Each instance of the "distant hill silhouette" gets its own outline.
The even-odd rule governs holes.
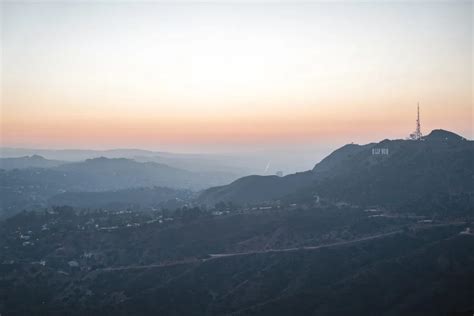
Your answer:
[[[65,162],[57,160],[52,160],[46,159],[39,155],[28,156],[11,158],[0,158],[0,169],[10,170],[13,169],[39,168],[49,168],[58,166],[65,163]]]
[[[61,177],[69,179],[67,180],[54,179],[60,184],[65,182],[71,185],[73,189],[78,190],[89,189],[86,191],[116,190],[134,187],[155,186],[164,186],[172,188],[201,189],[214,184],[224,183],[234,176],[227,173],[211,172],[192,172],[163,164],[151,162],[138,162],[131,159],[121,158],[112,158],[98,157],[100,158],[88,159],[82,162],[64,164],[51,169],[51,174],[54,178],[59,173]],[[43,177],[48,176],[48,171],[42,171],[46,173]]]
[[[120,158],[106,158],[102,157],[87,160],[82,162],[63,164],[59,166],[48,168],[35,168],[0,170],[0,181],[2,185],[0,189],[0,217],[12,215],[24,209],[37,209],[48,205],[48,199],[61,193],[68,192],[92,192],[116,190],[144,187],[166,187],[174,189],[182,189],[201,190],[205,188],[230,182],[236,178],[233,174],[222,172],[193,172],[168,166],[164,164],[149,162],[141,163],[130,159]],[[101,198],[108,199],[109,197],[101,195]]]
[[[196,176],[188,171],[167,166],[167,165],[155,163],[140,163],[133,160],[122,158],[111,158],[99,157],[101,158],[88,159],[84,162],[70,163],[54,169],[57,171],[66,172],[67,176],[74,178],[78,186],[89,182],[92,189],[88,191],[119,189],[123,189],[129,187],[158,185],[172,187],[194,187],[198,181],[192,178]]]
[[[209,204],[221,201],[245,204],[259,203],[270,200],[285,199],[296,201],[311,198],[316,194],[327,199],[338,201],[344,201],[360,205],[377,205],[403,209],[409,211],[429,211],[433,206],[439,210],[458,209],[466,210],[473,207],[474,181],[474,142],[466,140],[460,136],[448,131],[435,130],[420,141],[404,140],[385,140],[365,145],[346,145],[332,153],[315,166],[314,170],[281,177],[248,177],[237,180],[226,186],[205,190],[199,198],[201,202]],[[389,154],[382,154],[382,149],[387,150]]]
[[[48,159],[70,162],[81,162],[87,159],[100,158],[100,157],[111,158],[123,158],[132,159],[138,162],[155,162],[164,164],[169,166],[194,172],[223,172],[235,174],[239,177],[246,175],[252,174],[253,170],[258,170],[254,163],[253,159],[248,158],[244,159],[238,156],[214,154],[178,153],[137,149],[120,149],[98,150],[76,149],[62,149],[58,150],[48,149],[26,148],[18,148],[0,147],[0,159],[5,158],[13,158],[39,155]],[[34,166],[38,168],[44,166]]]

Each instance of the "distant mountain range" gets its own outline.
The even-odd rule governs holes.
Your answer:
[[[67,161],[81,161],[86,159],[102,157],[113,158],[132,158],[136,156],[151,156],[168,153],[157,152],[139,149],[123,149],[101,150],[73,149],[60,149],[56,150],[52,149],[24,148],[16,148],[4,147],[0,149],[0,154],[2,158],[13,158],[23,156],[39,155],[48,159]]]
[[[39,168],[49,168],[56,167],[67,162],[56,160],[52,160],[46,159],[39,155],[33,155],[31,156],[16,157],[6,158],[0,158],[0,169],[10,170],[13,169]]]
[[[89,159],[83,162],[65,164],[53,169],[53,171],[61,172],[68,176],[73,178],[75,183],[75,189],[82,189],[82,186],[86,186],[91,191],[95,191],[147,186],[163,186],[173,188],[181,188],[197,190],[208,187],[214,183],[223,183],[236,176],[232,174],[221,172],[192,172],[187,170],[171,167],[167,165],[153,162],[137,162],[131,159],[119,158],[101,158]]]
[[[223,172],[235,174],[239,177],[254,174],[270,175],[280,171],[286,174],[308,169],[317,161],[327,154],[328,150],[327,144],[311,144],[311,146],[306,146],[279,148],[269,148],[249,151],[236,149],[232,152],[222,153],[183,153],[156,151],[137,149],[85,150],[87,149],[63,149],[59,150],[45,149],[0,147],[0,158],[14,158],[38,155],[50,160],[55,160],[69,162],[79,162],[89,159],[104,157],[109,158],[123,158],[132,159],[138,162],[154,162],[165,164],[169,166],[194,172]]]
[[[51,163],[47,164],[46,161],[51,160],[65,162],[80,162],[85,160],[103,157],[108,158],[123,158],[132,159],[138,162],[154,162],[168,165],[168,166],[195,172],[203,172],[214,171],[233,173],[239,176],[253,173],[258,171],[252,160],[248,158],[244,159],[230,155],[211,154],[176,153],[157,151],[153,151],[138,149],[85,150],[81,149],[65,149],[59,150],[43,149],[13,148],[5,147],[0,149],[0,169],[8,169],[34,167],[48,167],[58,164]],[[39,165],[40,158],[45,161],[43,165]],[[267,162],[260,162],[261,165]]]
[[[436,207],[444,211],[451,209],[474,209],[474,142],[448,131],[434,130],[420,141],[404,140],[384,140],[380,142],[363,145],[350,144],[342,147],[332,153],[315,166],[312,170],[283,177],[267,176],[252,176],[239,179],[228,185],[207,189],[199,197],[200,203],[213,204],[221,201],[242,204],[252,204],[275,200],[297,201],[314,199],[315,195],[335,201],[342,201],[362,205],[375,205],[403,209],[407,211],[419,212],[423,209]]]
[[[81,162],[65,163],[47,160],[38,156],[16,159],[6,158],[10,165],[23,166],[30,164],[28,168],[18,169],[0,169],[0,217],[17,213],[24,209],[36,209],[44,207],[50,204],[49,200],[56,195],[68,192],[96,192],[146,187],[167,187],[172,189],[185,189],[197,191],[213,186],[228,183],[238,178],[235,174],[223,172],[193,172],[154,162],[138,162],[130,159],[120,158],[94,158]],[[31,166],[31,161],[41,161],[37,165],[50,166],[41,168],[35,168]],[[63,197],[56,201],[72,199]],[[109,201],[111,196],[105,196],[105,201]],[[181,195],[177,190],[176,197]],[[117,202],[124,202],[120,198]],[[93,196],[96,201],[97,196]]]
[[[33,160],[42,161],[38,165],[50,166],[41,168],[30,166],[24,169],[4,171],[3,176],[7,178],[14,177],[24,184],[46,184],[69,190],[80,190],[87,189],[89,191],[113,190],[143,186],[164,186],[172,188],[201,189],[219,183],[225,183],[236,176],[232,174],[223,172],[192,172],[187,170],[171,167],[167,165],[153,162],[139,162],[124,158],[107,158],[103,157],[90,159],[80,162],[66,163],[49,160],[36,156],[37,158],[22,158],[16,159],[8,158],[12,164],[19,165],[21,161],[29,162]]]

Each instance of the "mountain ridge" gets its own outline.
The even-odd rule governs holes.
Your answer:
[[[262,203],[271,200],[282,200],[295,201],[303,199],[311,199],[315,195],[336,201],[345,201],[361,205],[381,205],[387,207],[401,207],[408,210],[411,204],[413,209],[424,200],[427,209],[434,204],[440,204],[436,207],[443,208],[463,203],[469,207],[473,205],[473,189],[474,169],[473,163],[474,151],[474,143],[452,132],[441,130],[435,130],[419,141],[397,139],[393,140],[385,139],[379,142],[362,145],[348,144],[334,151],[316,165],[312,170],[279,178],[247,178],[245,189],[240,188],[241,178],[228,185],[205,190],[198,199],[206,205],[219,202],[230,202],[244,204]],[[467,204],[458,200],[467,200]],[[246,197],[245,192],[252,192]],[[280,189],[285,185],[287,189]]]

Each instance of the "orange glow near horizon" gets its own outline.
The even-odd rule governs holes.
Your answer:
[[[383,113],[367,117],[361,113],[353,113],[349,116],[321,112],[293,114],[273,113],[265,116],[247,115],[235,115],[231,117],[208,116],[196,117],[174,116],[158,117],[122,117],[114,115],[105,118],[77,117],[62,118],[58,117],[47,118],[39,117],[8,122],[4,121],[3,130],[4,139],[12,142],[4,142],[3,146],[13,146],[17,144],[48,145],[72,148],[75,144],[80,146],[110,144],[106,147],[119,147],[124,145],[147,148],[153,148],[158,145],[177,144],[181,145],[198,144],[241,144],[256,145],[260,144],[328,142],[328,139],[334,139],[359,142],[378,141],[385,137],[404,138],[414,125],[414,113],[403,112],[395,113]],[[459,122],[462,118],[463,113],[449,113],[450,119],[444,111],[434,113],[422,113],[424,132],[426,133],[435,128],[443,128],[462,133],[462,127],[456,123],[449,126],[446,121]],[[387,125],[387,116],[391,118]],[[470,130],[468,124],[464,130]]]
[[[378,141],[384,138],[404,138],[414,129],[416,103],[420,101],[423,133],[439,128],[448,129],[469,138],[473,137],[472,3],[388,3],[382,6],[375,3],[259,4],[193,4],[169,5],[152,3],[126,4],[2,3],[1,146],[69,148],[125,147],[156,148],[178,145],[182,148],[205,146],[217,150],[224,145],[246,147],[272,145]]]

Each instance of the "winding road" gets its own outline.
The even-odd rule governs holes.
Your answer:
[[[136,265],[112,267],[102,268],[94,271],[101,271],[105,272],[110,271],[136,270],[168,267],[186,264],[199,263],[229,257],[243,256],[257,254],[291,252],[305,250],[316,250],[324,248],[329,248],[347,245],[391,236],[403,232],[400,230],[391,232],[374,235],[356,239],[315,246],[296,247],[290,248],[258,250],[254,251],[230,253],[225,253],[209,254],[209,258],[200,259],[198,258],[193,258],[182,260],[162,263],[145,265]]]
[[[209,261],[230,257],[244,256],[248,255],[291,252],[309,250],[317,250],[327,248],[331,248],[354,244],[387,237],[402,233],[402,229],[399,230],[377,234],[347,241],[343,241],[320,245],[275,249],[258,250],[245,252],[225,253],[221,253],[209,254],[207,258],[191,258],[175,261],[165,262],[156,264],[142,265],[136,265],[102,268],[94,271],[111,271],[134,270],[158,268],[176,266],[185,264],[202,263]],[[418,230],[447,226],[456,226],[465,225],[467,222],[457,221],[455,222],[437,223],[426,225],[415,225],[410,227],[411,229]]]

